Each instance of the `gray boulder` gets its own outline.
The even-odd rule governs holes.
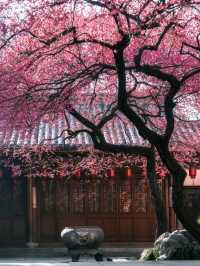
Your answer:
[[[200,246],[199,244],[187,230],[177,230],[171,233],[167,232],[158,237],[158,239],[154,242],[154,246],[151,250],[151,258],[153,257],[157,260],[162,260],[183,259],[200,259]],[[145,256],[144,255],[139,259],[144,260],[148,260],[147,257],[149,256]]]
[[[147,248],[149,249],[144,249],[141,255],[140,256],[139,260],[141,261],[145,261],[154,260],[156,259],[153,252],[153,248]]]
[[[186,259],[191,257],[192,243],[183,233],[182,230],[176,230],[164,238],[163,239],[160,243],[159,250],[159,255],[158,259],[162,260],[169,259]]]

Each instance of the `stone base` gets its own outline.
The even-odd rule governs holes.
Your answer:
[[[73,262],[78,262],[80,257],[81,256],[85,255],[90,256],[94,256],[95,260],[98,261],[103,261],[103,256],[102,252],[98,249],[70,249],[68,250],[70,257],[71,255],[72,261]]]
[[[26,246],[30,248],[35,248],[39,246],[39,243],[35,242],[28,242],[27,241]]]

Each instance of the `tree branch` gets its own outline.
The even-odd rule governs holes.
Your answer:
[[[181,80],[181,83],[183,83],[187,80],[191,78],[195,75],[200,73],[200,67],[193,69],[185,74]]]
[[[86,127],[90,129],[91,129],[91,131],[84,129],[78,130],[74,132],[72,132],[72,135],[84,132],[88,133],[91,137],[95,148],[102,151],[106,152],[121,153],[132,154],[144,156],[149,156],[150,154],[150,149],[149,147],[137,146],[138,145],[133,146],[120,144],[120,145],[113,144],[107,143],[103,134],[100,128],[99,128],[93,123],[87,119],[85,118],[79,113],[75,110],[70,110],[69,113],[73,116],[79,121]]]
[[[127,39],[125,39],[120,42],[122,43],[118,43],[118,48],[114,53],[115,61],[117,70],[118,82],[118,105],[119,109],[122,113],[126,115],[126,116],[136,127],[139,133],[144,139],[148,139],[151,143],[155,143],[156,142],[161,141],[161,139],[159,135],[153,131],[148,128],[138,114],[132,110],[129,106],[127,101],[128,97],[127,98],[126,83],[126,77],[125,64],[123,52],[125,48],[126,48],[128,44]]]
[[[144,52],[147,51],[157,51],[162,41],[167,33],[171,28],[175,24],[173,23],[169,23],[164,29],[157,42],[155,45],[147,45],[140,48],[138,53],[135,57],[134,61],[136,66],[136,71],[155,77],[163,81],[165,81],[169,82],[170,86],[169,92],[166,94],[164,105],[165,115],[167,122],[165,133],[163,137],[163,141],[165,141],[167,145],[168,144],[174,129],[174,119],[173,110],[175,106],[175,104],[173,101],[174,97],[180,89],[181,85],[181,83],[174,75],[166,73],[160,70],[157,66],[153,65],[146,65],[148,64],[141,65],[142,57]]]

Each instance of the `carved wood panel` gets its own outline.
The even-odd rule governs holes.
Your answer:
[[[105,230],[106,236],[106,240],[111,241],[125,241],[125,238],[134,240],[135,229],[134,228],[135,225],[139,226],[140,222],[145,224],[145,217],[149,217],[149,200],[147,190],[146,182],[143,178],[133,179],[123,178],[110,181],[92,178],[81,178],[67,181],[56,180],[46,181],[46,185],[45,189],[39,189],[41,193],[39,199],[45,203],[40,204],[40,208],[41,224],[42,222],[41,228],[45,227],[44,223],[46,223],[45,231],[49,225],[49,232],[54,226],[55,235],[55,239],[59,234],[55,231],[65,226],[82,225],[100,225]],[[137,216],[142,218],[144,220],[137,220]],[[39,181],[39,188],[40,186],[41,181]]]
[[[131,180],[125,180],[124,182],[120,182],[119,187],[119,209],[120,213],[130,213],[132,212],[133,202],[133,195],[132,182],[129,181]]]
[[[135,212],[138,213],[146,214],[147,212],[147,184],[145,179],[137,178],[135,181],[135,191],[134,204]]]

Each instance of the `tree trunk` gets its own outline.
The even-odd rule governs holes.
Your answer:
[[[166,213],[165,208],[163,202],[163,197],[161,193],[161,191],[157,182],[156,176],[155,173],[155,155],[153,151],[152,150],[152,155],[147,158],[147,175],[151,192],[152,199],[155,210],[157,221],[157,233],[156,237],[157,237],[168,230]]]
[[[184,227],[186,229],[193,235],[196,240],[200,243],[200,224],[198,223],[200,215],[200,206],[199,204],[197,208],[194,202],[190,201],[189,208],[187,202],[184,201],[183,188],[183,186],[184,180],[186,176],[186,172],[183,168],[169,151],[166,147],[157,147],[158,151],[161,158],[163,162],[166,166],[170,172],[172,177],[173,182],[172,185],[172,194],[173,208],[175,212],[177,217]]]
[[[108,144],[104,145],[96,143],[95,146],[96,149],[106,152],[120,153],[135,154],[139,154],[147,158],[147,176],[149,183],[151,195],[153,203],[155,210],[157,221],[157,225],[158,229],[157,234],[159,235],[168,230],[167,225],[167,220],[166,216],[165,207],[163,206],[163,202],[161,192],[159,188],[155,174],[155,157],[154,150],[150,148],[140,148],[140,150],[132,149],[131,147],[119,145],[119,146],[115,145],[115,146]],[[137,152],[134,151],[136,150]]]

